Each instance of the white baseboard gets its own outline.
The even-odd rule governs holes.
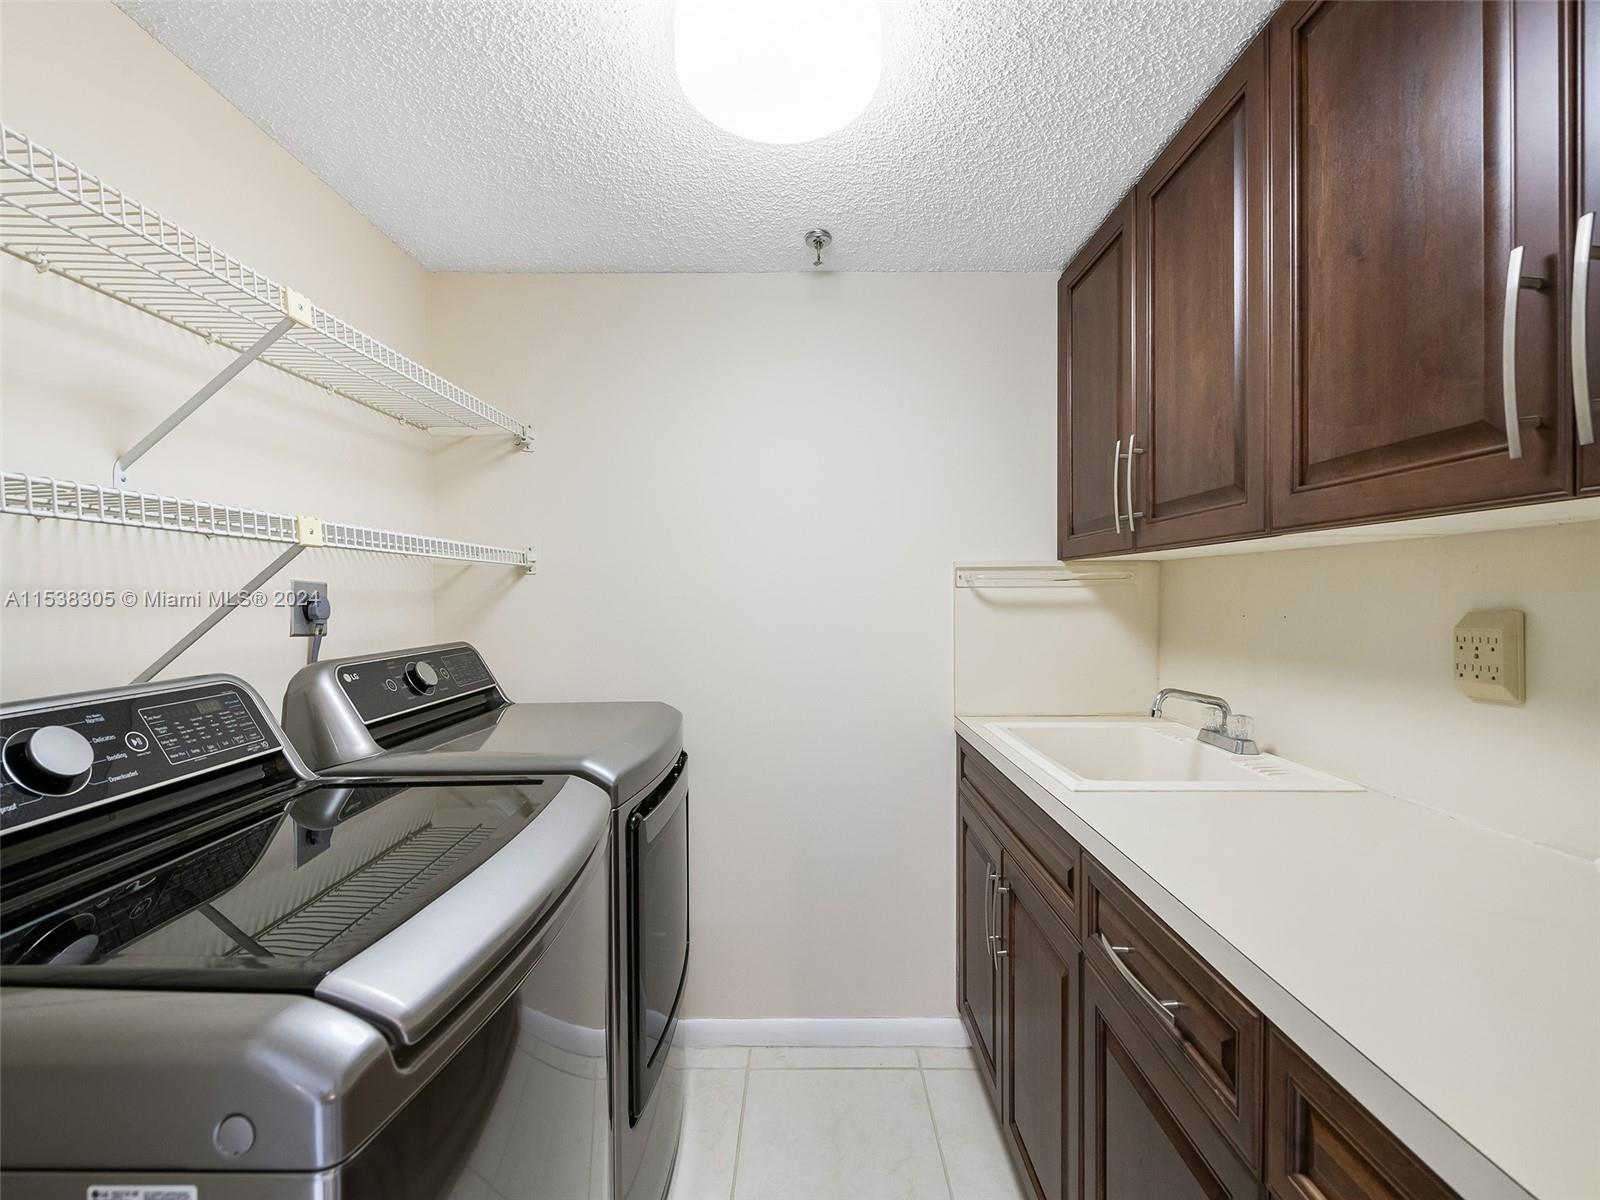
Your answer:
[[[678,1023],[675,1043],[688,1047],[728,1046],[921,1047],[965,1047],[970,1043],[959,1017],[941,1018],[683,1018]]]

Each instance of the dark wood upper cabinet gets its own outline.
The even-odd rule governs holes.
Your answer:
[[[1268,311],[1266,287],[1269,183],[1266,37],[1255,41],[1152,166],[1134,192],[1136,339],[1135,368],[1136,453],[1130,498],[1141,549],[1257,533],[1265,530],[1265,411],[1268,376]]]
[[[1237,1159],[1186,1088],[1179,1081],[1092,967],[1084,972],[1084,1193],[1086,1200],[1254,1200],[1262,1193],[1255,1172]]]
[[[1577,156],[1577,199],[1573,240],[1573,305],[1582,309],[1575,315],[1570,352],[1574,359],[1569,392],[1580,434],[1594,436],[1587,444],[1578,438],[1578,489],[1583,492],[1600,492],[1600,405],[1595,402],[1600,393],[1600,313],[1595,310],[1600,297],[1600,270],[1593,270],[1595,253],[1600,253],[1600,230],[1596,229],[1600,207],[1600,4],[1585,0],[1576,11],[1578,59]],[[1585,408],[1589,416],[1586,423],[1581,417]]]
[[[1571,420],[1558,333],[1572,248],[1563,229],[1563,5],[1543,3],[1326,2],[1285,4],[1270,23],[1273,227],[1271,504],[1274,529],[1365,520],[1563,494],[1572,484]],[[1508,327],[1515,352],[1508,382],[1501,345]],[[1521,435],[1521,457],[1508,454],[1508,427]],[[1507,280],[1515,246],[1523,248],[1520,271]]]
[[[1132,406],[1133,315],[1131,202],[1120,205],[1064,272],[1058,287],[1059,384],[1058,552],[1065,558],[1129,550],[1133,544],[1132,525],[1120,511],[1122,505],[1120,457],[1133,433]]]
[[[1461,1199],[1275,1029],[1268,1042],[1267,1178],[1273,1200],[1457,1200]]]
[[[995,928],[995,887],[1001,875],[1001,850],[979,816],[966,786],[962,784],[958,801],[957,923],[958,927],[958,1007],[968,1031],[981,1074],[998,1104],[999,1090],[999,1028],[1000,1002],[998,962],[994,956],[993,935]]]
[[[1004,1071],[1001,1116],[1006,1135],[1037,1200],[1076,1200],[1078,1193],[1078,1141],[1079,977],[1081,960],[1078,947],[1039,888],[1008,854],[999,895],[1005,1017],[1002,1024]]]

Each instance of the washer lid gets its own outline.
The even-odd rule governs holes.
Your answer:
[[[0,920],[0,981],[8,985],[317,992],[325,977],[406,927],[502,857],[513,844],[550,843],[550,869],[562,869],[575,856],[580,867],[603,834],[609,807],[596,789],[579,780],[553,776],[516,783],[315,787],[240,807],[229,825],[151,847],[136,830],[74,846],[71,868],[59,874],[40,869],[28,882],[9,879]],[[432,1004],[460,981],[452,976],[485,972],[507,949],[502,939],[510,910],[520,922],[535,918],[543,897],[571,880],[534,879],[524,872],[522,893],[498,891],[468,912],[457,905],[451,961],[417,959],[410,970],[426,977]],[[393,1004],[383,1014],[397,1028]]]

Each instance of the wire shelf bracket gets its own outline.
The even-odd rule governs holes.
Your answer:
[[[4,514],[153,529],[276,544],[286,547],[270,563],[226,599],[132,681],[147,683],[306,549],[325,548],[394,556],[512,567],[530,575],[536,573],[537,559],[531,548],[517,549],[326,521],[313,516],[251,509],[6,471],[0,475],[0,509]]]
[[[0,123],[0,248],[43,271],[54,273],[232,350],[237,358],[148,436],[117,459],[116,482],[125,483],[127,468],[255,359],[409,426],[437,434],[508,434],[519,449],[532,449],[532,433],[521,422],[324,311],[295,292],[248,267],[14,129]]]

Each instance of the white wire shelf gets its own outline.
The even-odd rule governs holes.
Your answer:
[[[10,127],[0,125],[0,249],[242,354],[287,318],[294,323],[258,356],[279,369],[413,427],[437,434],[504,433],[526,449],[531,434],[520,422],[321,309],[289,289],[241,263]]]
[[[531,551],[325,521],[315,517],[225,505],[7,471],[3,475],[3,512],[7,514],[166,530],[206,536],[339,549],[386,555],[516,567],[532,574],[537,561]]]

